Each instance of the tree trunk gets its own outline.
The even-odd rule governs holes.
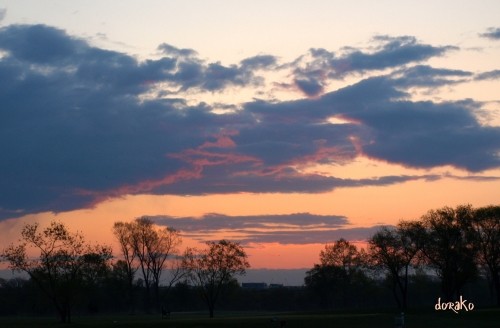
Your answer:
[[[500,277],[499,272],[492,272],[492,279],[494,288],[496,293],[497,305],[499,308],[500,306]]]
[[[213,318],[214,316],[214,303],[210,302],[208,305],[209,309],[209,318]]]
[[[155,302],[156,307],[158,311],[161,311],[160,301],[159,284],[160,283],[156,282],[154,284]]]
[[[393,283],[393,294],[398,306],[398,309],[401,310],[402,308],[402,306],[401,301],[398,294],[398,284],[396,278],[394,278]]]
[[[62,323],[70,323],[70,317],[69,317],[67,312],[65,308],[63,307],[59,307],[57,308],[58,312],[61,322]]]

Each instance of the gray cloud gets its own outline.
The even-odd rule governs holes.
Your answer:
[[[487,32],[480,34],[480,36],[493,40],[500,40],[500,28],[498,28],[490,27]]]
[[[158,46],[158,50],[162,51],[164,54],[168,55],[172,55],[176,57],[196,57],[198,54],[195,50],[191,49],[183,48],[185,49],[180,49],[172,45],[166,43],[162,43],[162,44]]]
[[[290,64],[294,68],[294,82],[301,91],[308,96],[316,96],[323,92],[327,79],[342,79],[349,74],[360,74],[368,71],[381,70],[424,61],[432,57],[443,56],[447,51],[459,49],[451,46],[433,46],[419,43],[414,37],[406,36],[400,37],[378,36],[373,39],[376,44],[374,51],[368,52],[354,48],[345,48],[346,52],[340,56],[321,48],[310,49],[308,55],[300,57]],[[421,77],[425,74],[429,76],[443,75],[447,76],[460,74],[460,71],[443,70],[425,71],[426,66],[420,66],[406,73]]]
[[[316,96],[323,92],[324,88],[324,86],[321,81],[319,81],[313,78],[307,78],[303,79],[295,79],[294,83],[302,92],[308,96],[313,97],[311,96]]]
[[[212,213],[199,217],[182,217],[160,216],[152,217],[155,223],[164,226],[169,226],[181,231],[183,235],[200,240],[210,240],[214,234],[223,233],[227,236],[231,236],[243,243],[266,243],[295,244],[324,243],[332,242],[341,238],[345,238],[349,240],[367,240],[380,226],[351,228],[348,221],[344,216],[328,215],[317,215],[309,213],[299,213],[279,215],[235,216],[229,216],[221,214]]]
[[[493,71],[484,72],[477,75],[475,79],[478,80],[495,80],[500,79],[500,70],[491,70]]]
[[[342,227],[348,223],[347,219],[343,216],[329,215],[315,215],[308,213],[298,213],[278,215],[240,216],[229,216],[212,212],[201,217],[180,217],[162,216],[152,217],[155,223],[161,225],[170,226],[182,231],[191,232],[212,232],[220,230],[267,229],[314,229],[322,228],[327,229]]]
[[[272,243],[274,242],[282,244],[304,244],[319,243],[321,244],[332,243],[341,238],[352,241],[365,241],[373,235],[376,231],[380,229],[380,226],[376,226],[372,227],[365,227],[355,228],[339,229],[319,231],[282,231],[262,232],[256,231],[252,232],[248,232],[248,236],[241,239],[241,242],[246,243]]]
[[[342,76],[348,72],[370,70],[379,70],[387,68],[394,67],[414,62],[420,62],[428,59],[432,57],[440,56],[448,51],[457,49],[456,47],[448,46],[443,46],[437,47],[425,44],[421,44],[417,42],[416,38],[409,36],[398,37],[382,36],[374,37],[374,40],[381,43],[373,53],[365,53],[359,50],[355,50],[351,51],[339,59],[334,59],[332,65],[336,70],[330,74]]]
[[[3,155],[0,165],[0,219],[44,211],[62,211],[91,206],[107,198],[129,194],[199,194],[245,192],[324,192],[343,187],[382,186],[421,179],[434,180],[440,176],[389,176],[364,179],[346,179],[302,172],[300,168],[316,163],[346,165],[362,153],[381,160],[413,167],[429,168],[448,164],[474,172],[499,167],[500,128],[480,125],[475,115],[481,104],[472,100],[441,103],[409,101],[409,90],[414,87],[436,87],[458,83],[471,77],[471,72],[409,64],[444,54],[450,47],[435,47],[418,43],[414,38],[379,38],[380,45],[370,54],[354,49],[340,56],[320,48],[311,50],[294,63],[281,66],[273,55],[257,55],[230,66],[202,61],[196,51],[163,44],[159,47],[165,56],[155,60],[140,61],[126,54],[97,48],[58,29],[42,25],[12,25],[0,29],[0,86],[0,151]],[[243,87],[260,83],[259,71],[288,68],[294,78],[301,79],[303,92],[316,98],[285,101],[254,100],[244,104],[226,104],[227,108],[238,108],[224,114],[215,114],[209,104],[188,105],[181,91],[221,91],[228,87]],[[392,72],[365,79],[344,88],[325,93],[323,88],[331,72],[334,76],[389,67]],[[141,98],[144,94],[154,89],[159,82],[175,89],[177,99]],[[341,117],[347,124],[332,124],[327,120],[332,117]],[[351,63],[350,67],[337,65],[348,58]]]
[[[240,66],[245,70],[250,70],[265,69],[272,68],[276,67],[277,63],[277,59],[275,56],[267,55],[259,55],[251,57],[245,59],[240,62]]]
[[[418,65],[411,67],[397,70],[391,74],[391,78],[395,81],[395,85],[400,88],[409,87],[422,87],[433,88],[443,86],[449,86],[457,83],[466,82],[468,78],[474,74],[468,71],[437,68],[425,65]]]

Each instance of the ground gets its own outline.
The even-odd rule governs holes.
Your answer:
[[[221,312],[216,314],[216,318],[210,320],[205,313],[173,313],[171,319],[161,319],[161,316],[147,315],[141,315],[129,316],[125,315],[91,316],[75,316],[70,327],[130,327],[153,328],[159,327],[180,328],[228,328],[233,327],[241,328],[260,327],[269,328],[280,327],[281,322],[285,322],[285,328],[311,328],[316,327],[337,328],[394,327],[395,314],[387,312],[331,313],[233,313]],[[457,314],[450,312],[419,311],[405,314],[405,328],[432,328],[437,327],[472,328],[497,328],[500,321],[500,309],[483,309],[469,312],[462,312]],[[37,328],[65,327],[54,318],[18,317],[5,317],[0,319],[0,327],[10,328],[39,327]]]

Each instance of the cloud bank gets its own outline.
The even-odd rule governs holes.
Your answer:
[[[244,192],[319,193],[338,188],[387,185],[420,179],[435,180],[440,176],[385,176],[362,179],[344,179],[321,174],[305,173],[304,168],[317,164],[347,165],[360,155],[409,167],[428,168],[450,165],[473,173],[500,167],[500,127],[481,125],[475,114],[483,105],[472,99],[457,101],[415,101],[410,97],[413,89],[432,89],[480,79],[497,79],[496,70],[475,75],[470,71],[431,67],[424,62],[459,49],[452,46],[435,46],[422,43],[410,36],[397,37],[381,36],[374,38],[372,50],[346,48],[337,53],[316,47],[293,61],[284,63],[272,55],[256,55],[229,66],[203,60],[194,49],[181,49],[166,43],[159,45],[160,58],[140,61],[128,54],[98,48],[59,29],[43,25],[13,25],[0,28],[0,153],[0,219],[45,211],[62,211],[92,206],[105,199],[131,194],[199,194]],[[256,99],[242,103],[222,104],[229,109],[223,113],[217,112],[221,105],[192,101],[193,95],[211,94],[264,86],[274,81],[268,81],[270,72],[282,72],[289,79],[278,82],[306,96],[288,101]],[[327,90],[329,81],[340,81],[349,76],[356,76],[359,80],[336,90]],[[333,124],[331,118],[341,118],[346,124]]]

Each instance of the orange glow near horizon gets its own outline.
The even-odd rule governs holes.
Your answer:
[[[71,231],[79,231],[85,236],[87,241],[109,244],[118,249],[112,233],[112,224],[117,221],[129,221],[141,216],[167,215],[174,217],[200,217],[208,213],[218,213],[230,216],[272,215],[302,213],[309,213],[319,215],[338,215],[347,217],[350,224],[343,228],[368,227],[380,224],[395,224],[402,219],[418,219],[429,210],[446,206],[452,207],[462,204],[470,204],[476,207],[491,205],[498,203],[497,194],[499,184],[497,180],[485,181],[463,180],[452,178],[445,178],[434,181],[417,180],[392,185],[349,188],[340,188],[330,192],[318,194],[280,194],[276,193],[262,194],[243,193],[239,194],[195,196],[173,196],[131,195],[107,200],[98,204],[93,208],[55,214],[51,213],[42,213],[17,219],[3,220],[0,224],[3,237],[0,243],[0,248],[18,240],[21,228],[25,223],[38,221],[43,227],[53,219],[63,221]],[[307,268],[318,261],[318,255],[324,244],[294,244],[262,243],[249,245],[248,251],[252,267],[257,268]],[[181,248],[189,247],[203,247],[203,241],[185,237],[190,234],[186,230]],[[239,236],[235,231],[227,234],[215,233],[205,237],[213,240],[230,236]],[[385,171],[390,169],[379,163],[376,171]],[[348,168],[331,168],[342,175],[342,171]],[[360,162],[361,167],[369,164]]]

